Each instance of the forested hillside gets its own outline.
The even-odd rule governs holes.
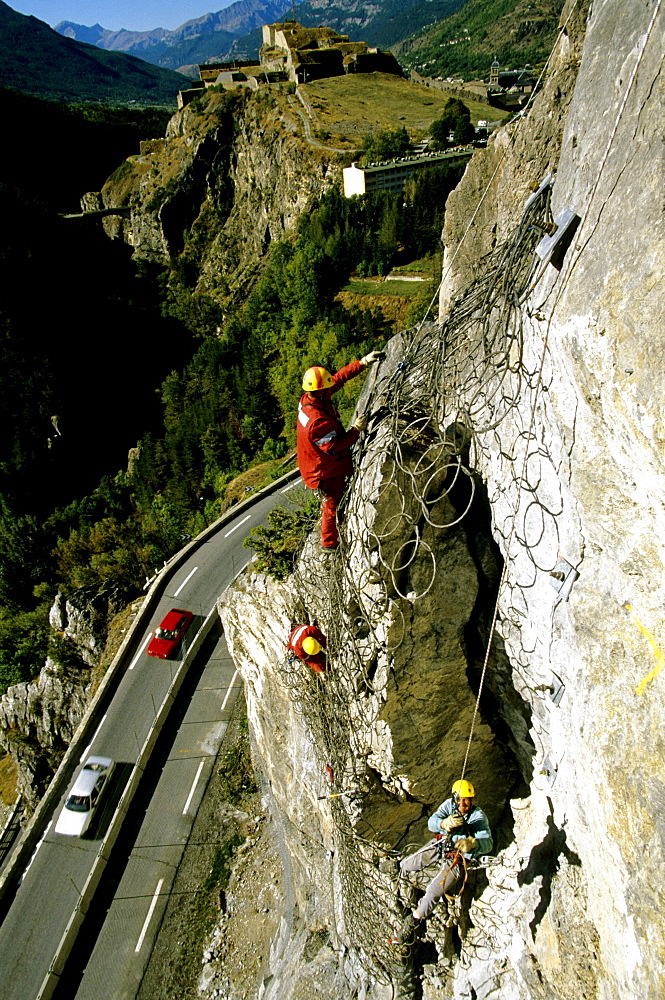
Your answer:
[[[8,224],[3,263],[10,278],[1,302],[3,329],[2,399],[8,428],[0,477],[3,529],[0,550],[0,687],[32,675],[40,666],[38,650],[44,650],[46,604],[56,588],[114,586],[134,595],[161,562],[225,509],[227,483],[250,466],[265,463],[268,476],[293,443],[293,427],[302,369],[317,361],[334,368],[382,343],[389,330],[381,312],[346,308],[334,299],[354,269],[366,274],[385,274],[392,264],[421,257],[438,249],[445,199],[459,177],[459,169],[426,170],[405,197],[382,193],[348,202],[335,189],[310,205],[291,238],[273,244],[258,270],[253,286],[223,312],[214,295],[191,294],[192,265],[205,238],[213,240],[216,232],[185,234],[182,252],[166,268],[133,261],[125,243],[109,240],[98,225],[58,218],[53,203],[13,176],[1,188]],[[228,94],[229,121],[240,121],[243,102]],[[78,181],[82,190],[99,180],[92,170]],[[355,395],[343,400],[344,416],[350,415]],[[80,114],[81,138],[92,125]],[[54,176],[66,166],[55,161]]]
[[[535,66],[546,61],[555,38],[563,0],[468,0],[462,9],[436,24],[398,44],[395,49],[402,64],[430,77],[460,77],[466,80],[477,78],[488,79],[490,66],[495,59],[499,61],[501,68],[522,68],[527,64]]]
[[[157,345],[177,345],[187,336],[172,319],[162,319],[158,299],[147,285],[138,281],[126,248],[111,243],[97,227],[59,214],[77,210],[79,196],[88,186],[101,183],[120,158],[136,147],[141,137],[163,133],[169,113],[84,106],[64,106],[2,89],[4,123],[13,143],[11,154],[0,161],[0,210],[3,220],[0,256],[3,278],[0,288],[0,408],[3,430],[0,464],[0,687],[34,674],[43,659],[48,601],[56,586],[51,551],[58,539],[58,520],[45,523],[54,510],[92,492],[101,483],[102,494],[112,488],[104,476],[119,469],[136,435],[136,424],[156,427],[159,413],[154,391],[171,368]],[[130,354],[138,360],[135,367],[125,363]]]

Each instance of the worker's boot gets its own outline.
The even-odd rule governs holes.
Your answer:
[[[399,861],[395,858],[387,857],[380,860],[378,865],[379,871],[392,877],[398,878],[401,874]]]
[[[402,923],[394,939],[394,943],[404,945],[408,945],[413,943],[421,929],[422,921],[417,920],[413,914],[409,913]]]

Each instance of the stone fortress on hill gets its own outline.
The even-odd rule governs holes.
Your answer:
[[[226,90],[241,87],[256,89],[263,84],[284,82],[305,83],[320,79],[354,73],[382,72],[402,76],[402,70],[396,58],[390,53],[368,45],[363,41],[351,42],[348,35],[343,35],[328,27],[307,28],[294,21],[262,26],[263,42],[260,51],[258,64],[254,61],[236,61],[228,63],[206,63],[199,66],[200,80],[192,82],[192,87],[179,93],[178,106],[183,107],[206,87],[222,85]]]
[[[386,72],[401,76],[403,71],[392,54],[367,45],[364,41],[349,42],[349,36],[339,34],[329,27],[305,28],[294,21],[263,26],[263,44],[260,51],[260,62],[270,70],[283,72],[288,80],[298,83],[303,83],[322,78],[352,73]]]

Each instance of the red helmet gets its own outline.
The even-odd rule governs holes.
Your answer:
[[[333,378],[325,368],[319,366],[315,366],[308,369],[304,374],[302,384],[303,389],[309,391],[317,391],[323,389],[331,388],[334,384]]]

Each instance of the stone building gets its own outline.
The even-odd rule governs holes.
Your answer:
[[[260,51],[260,61],[268,70],[284,72],[291,82],[303,83],[322,78],[357,72],[366,73],[380,71],[402,76],[401,68],[392,54],[369,46],[363,41],[351,42],[348,35],[340,35],[330,27],[306,28],[294,21],[263,26],[263,44]]]

